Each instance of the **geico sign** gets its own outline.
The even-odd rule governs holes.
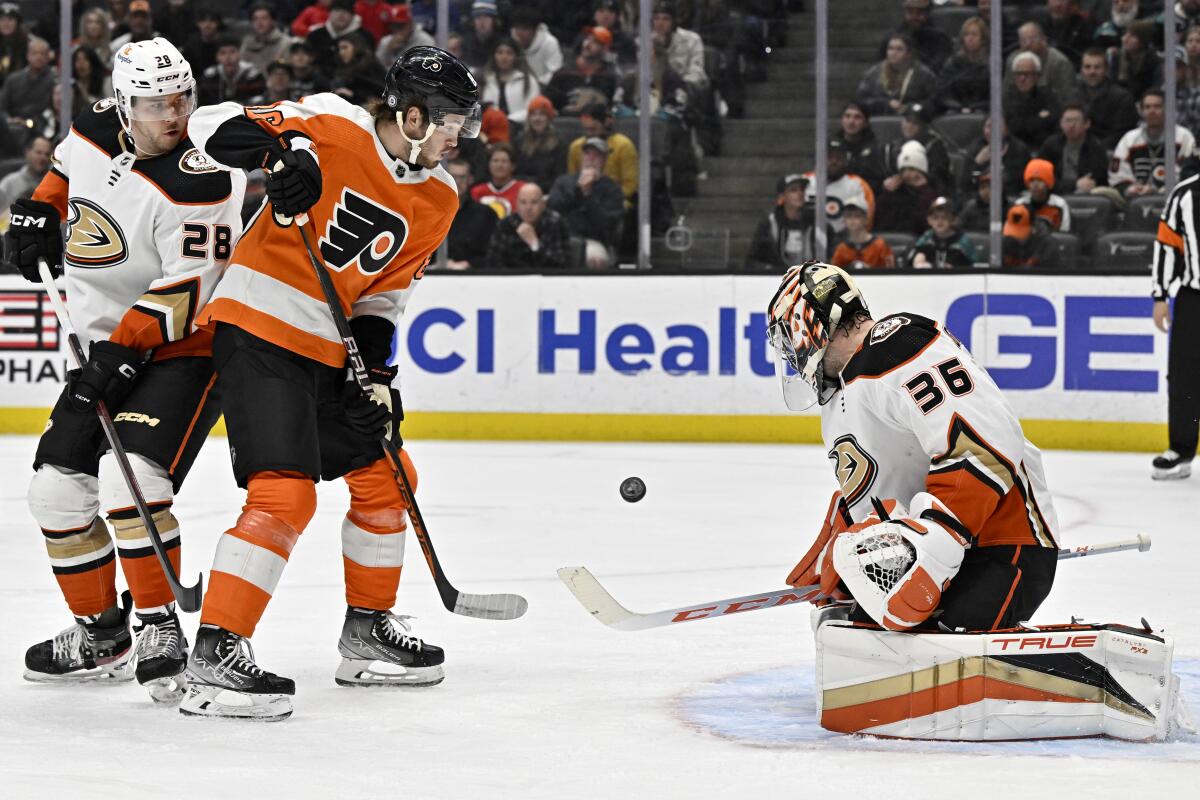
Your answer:
[[[1061,316],[1053,301],[1043,296],[1028,294],[970,294],[952,301],[946,315],[946,326],[973,352],[979,353],[972,345],[972,331],[976,320],[982,317],[1018,317],[1027,320],[1033,329],[1046,331],[1027,335],[998,335],[997,352],[1002,355],[1025,355],[1030,363],[1020,368],[991,366],[987,369],[1000,388],[1029,390],[1049,387],[1060,372],[1058,342],[1062,341],[1061,388],[1077,391],[1156,393],[1159,385],[1158,370],[1114,369],[1097,369],[1090,366],[1092,354],[1153,354],[1154,335],[1149,320],[1153,311],[1150,297],[1070,296],[1063,298]],[[1093,333],[1093,321],[1104,319],[1146,319],[1146,333]]]

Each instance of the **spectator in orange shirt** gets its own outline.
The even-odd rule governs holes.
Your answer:
[[[832,260],[835,265],[845,268],[861,269],[868,268],[895,268],[895,258],[891,247],[881,238],[871,232],[867,210],[861,206],[853,203],[845,206],[843,212],[846,228],[845,238],[838,246],[834,252]]]

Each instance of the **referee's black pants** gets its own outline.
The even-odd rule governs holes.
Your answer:
[[[1180,287],[1174,303],[1168,349],[1168,370],[1167,374],[1169,447],[1186,460],[1195,457],[1200,429],[1200,290]]]

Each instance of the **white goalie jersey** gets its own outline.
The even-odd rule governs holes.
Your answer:
[[[155,360],[179,355],[208,355],[212,335],[193,329],[196,316],[208,299],[241,232],[241,209],[245,187],[245,175],[217,170],[185,136],[171,153],[137,160],[130,141],[121,127],[113,100],[102,100],[78,115],[68,136],[56,148],[52,168],[36,189],[32,198],[54,205],[68,224],[64,253],[64,272],[68,307],[74,325],[85,346],[93,340],[110,339],[141,352],[154,351]]]
[[[1056,548],[1057,518],[1046,486],[1039,450],[1025,439],[1017,417],[989,375],[948,331],[932,320],[903,312],[876,321],[865,341],[842,371],[843,388],[822,408],[822,433],[827,452],[851,516],[857,523],[872,513],[872,498],[896,500],[905,505],[919,492],[931,493],[971,532],[976,546],[1019,545]]]

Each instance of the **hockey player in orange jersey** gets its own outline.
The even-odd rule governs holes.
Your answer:
[[[786,401],[795,410],[821,404],[822,436],[840,488],[833,497],[818,539],[788,577],[791,586],[821,585],[813,600],[854,600],[851,619],[875,623],[889,630],[914,630],[937,624],[957,631],[1005,628],[1030,618],[1051,589],[1057,561],[1056,518],[1042,470],[1040,451],[1025,439],[1019,421],[993,381],[951,334],[935,321],[906,312],[873,319],[855,281],[845,271],[828,264],[809,262],[790,268],[769,307],[770,338],[780,358]]]
[[[268,168],[267,200],[251,220],[199,322],[214,329],[214,360],[227,404],[224,408],[235,478],[248,491],[244,510],[218,544],[188,674],[190,688],[180,711],[194,715],[278,719],[290,715],[294,681],[260,670],[246,645],[270,599],[290,553],[316,510],[315,480],[345,477],[351,493],[350,509],[341,527],[348,610],[338,648],[343,657],[335,678],[342,685],[430,685],[442,681],[443,650],[412,636],[404,617],[392,614],[403,561],[407,511],[395,479],[377,444],[387,428],[398,446],[402,415],[389,361],[396,320],[428,261],[445,236],[459,205],[455,183],[439,162],[460,136],[475,137],[480,121],[477,83],[459,59],[434,47],[408,49],[387,72],[383,98],[366,111],[330,93],[249,109],[230,103],[200,110],[192,119],[192,139],[209,158],[228,169]],[[326,265],[376,388],[369,400],[347,373],[345,352],[294,218],[308,214],[308,235]],[[402,450],[403,465],[415,486],[415,470]]]

